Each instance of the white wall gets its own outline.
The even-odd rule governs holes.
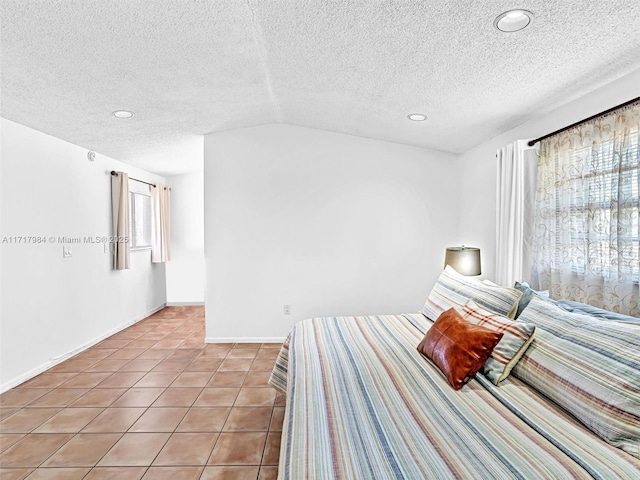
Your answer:
[[[495,277],[496,245],[496,150],[517,139],[536,138],[576,122],[627,101],[640,95],[640,71],[637,71],[564,106],[546,115],[539,117],[497,137],[491,139],[460,156],[458,163],[458,171],[460,199],[459,228],[459,243],[480,247],[482,252],[483,277],[491,279]]]
[[[62,244],[57,242],[58,236],[111,236],[111,210],[110,169],[121,170],[140,180],[163,181],[160,177],[100,155],[91,163],[87,158],[87,150],[2,118],[1,123],[1,237],[22,236],[56,237],[56,241],[44,244],[2,243],[0,354],[0,390],[4,390],[41,371],[62,357],[153,312],[165,303],[165,270],[163,264],[150,264],[150,250],[131,252],[131,270],[112,271],[112,256],[104,251],[103,244],[73,244],[71,258],[62,258]]]
[[[419,148],[288,125],[268,125],[205,136],[204,175],[205,192],[206,316],[208,340],[242,339],[246,341],[284,337],[298,320],[315,316],[413,312],[419,310],[442,268],[445,249],[455,237],[459,191],[453,180],[456,156]],[[291,316],[283,315],[283,304],[291,305]]]
[[[205,277],[204,246],[204,176],[203,171],[183,175],[168,177],[168,183],[171,187],[171,260],[166,264],[167,286],[167,303],[171,305],[192,304],[204,304],[204,281]]]

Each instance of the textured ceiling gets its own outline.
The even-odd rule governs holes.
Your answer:
[[[1,66],[0,115],[100,153],[161,173],[172,174],[197,169],[201,160],[201,134],[236,128],[282,122],[460,153],[484,141],[640,68],[640,1],[598,1],[539,0],[535,1],[391,0],[0,0],[1,30],[0,42]],[[495,16],[515,6],[535,12],[535,22],[519,33],[503,34],[492,27]],[[117,109],[135,111],[133,119],[119,121],[110,114]],[[430,117],[426,122],[409,122],[405,115],[422,111]]]

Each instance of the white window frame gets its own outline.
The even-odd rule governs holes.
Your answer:
[[[131,182],[129,190],[130,216],[130,241],[129,243],[131,251],[138,251],[151,250],[153,241],[153,227],[151,201],[151,195],[150,188],[148,185],[137,182]],[[148,235],[149,245],[135,245],[135,225],[136,221],[135,212],[135,195],[146,197],[148,197],[150,203],[148,225],[149,223],[149,237]]]

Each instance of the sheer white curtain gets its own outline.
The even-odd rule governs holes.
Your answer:
[[[517,140],[497,151],[497,216],[496,223],[497,227],[496,272],[496,282],[501,285],[513,286],[516,281],[529,281],[532,256],[532,232],[536,179],[537,157],[535,148],[527,146],[527,140]]]
[[[627,106],[542,141],[536,199],[537,207],[535,223],[533,275],[532,282],[535,287],[550,290],[552,298],[566,298],[629,315],[640,316],[639,299],[640,256],[639,249],[640,228],[639,221],[640,152],[638,146],[640,138],[640,102]]]
[[[151,195],[153,219],[152,263],[161,263],[170,260],[170,188],[166,185],[158,184],[151,187]]]
[[[123,172],[116,172],[117,174],[111,176],[113,235],[116,237],[114,242],[113,267],[116,270],[120,270],[129,269],[130,252],[129,245],[130,224],[129,203],[129,178],[127,173]]]

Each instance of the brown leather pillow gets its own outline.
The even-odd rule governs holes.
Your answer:
[[[473,324],[465,320],[455,309],[451,308],[441,314],[428,331],[418,347],[418,351],[425,355],[438,366],[454,389],[458,390],[472,378],[486,362],[492,351],[504,334],[482,326]]]

